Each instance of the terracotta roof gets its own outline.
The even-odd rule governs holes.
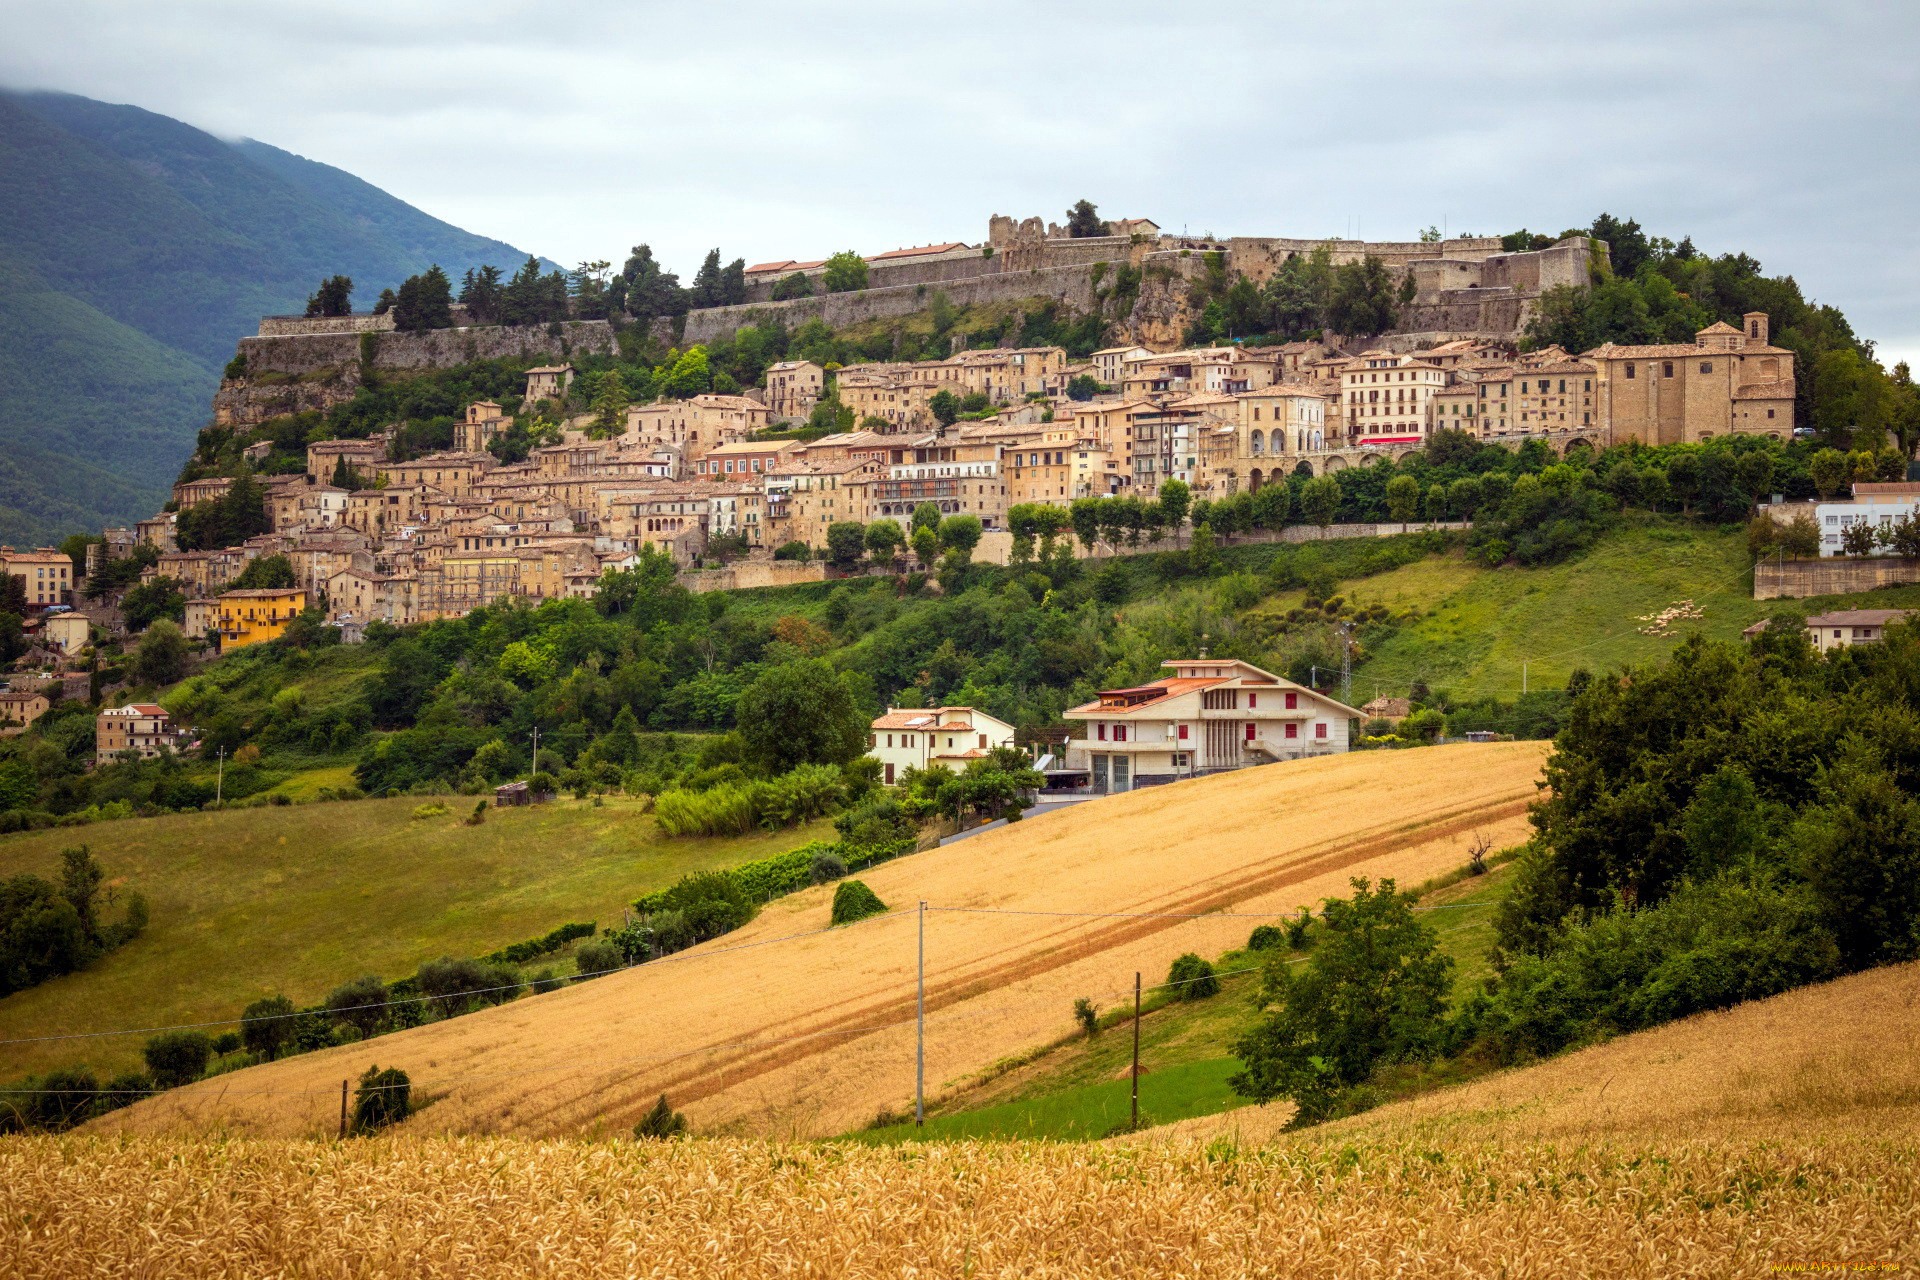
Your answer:
[[[1851,486],[1855,497],[1879,495],[1890,496],[1911,496],[1920,495],[1920,481],[1899,481],[1895,482],[1859,482]]]
[[[747,266],[744,270],[744,274],[749,275],[780,270],[794,265],[794,260],[781,260]]]
[[[1806,622],[1809,627],[1836,626],[1864,626],[1883,625],[1906,618],[1913,611],[1896,609],[1858,609],[1836,611],[1831,613],[1807,617]]]
[[[1742,331],[1722,321],[1718,321],[1702,330],[1698,333],[1719,335],[1724,334],[1740,335]]]
[[[898,249],[874,255],[865,260],[870,262],[942,253],[971,247],[963,242],[951,242],[946,243]]]
[[[1106,693],[1130,693],[1161,690],[1152,697],[1133,705],[1121,707],[1105,706],[1098,700],[1070,709],[1069,713],[1098,713],[1103,717],[1115,715],[1127,715],[1140,710],[1155,708],[1159,703],[1188,692],[1226,682],[1234,678],[1229,676],[1204,678],[1190,678],[1170,677],[1130,689],[1102,691]]]

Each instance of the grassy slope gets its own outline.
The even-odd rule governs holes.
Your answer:
[[[1752,600],[1744,531],[1654,526],[1629,530],[1609,538],[1578,560],[1542,569],[1478,569],[1458,557],[1430,560],[1360,582],[1353,590],[1356,600],[1429,610],[1431,615],[1391,637],[1355,677],[1356,696],[1402,692],[1417,678],[1459,696],[1513,696],[1521,692],[1523,659],[1529,688],[1559,688],[1576,667],[1596,671],[1660,657],[1685,633],[1695,629],[1715,639],[1736,639],[1743,628],[1771,611],[1766,603]],[[1640,619],[1687,598],[1704,609],[1703,619],[1681,624],[1670,637],[1640,635]]]
[[[418,797],[172,816],[37,833],[0,840],[0,877],[26,871],[49,875],[64,846],[87,843],[112,880],[147,895],[153,923],[141,937],[87,969],[0,1000],[0,1039],[233,1017],[249,1001],[277,991],[305,1003],[361,972],[397,978],[437,955],[479,953],[541,933],[572,919],[618,922],[624,901],[691,871],[729,865],[796,846],[826,832],[811,829],[727,840],[666,842],[634,802],[615,798],[601,808],[569,800],[538,809],[493,812],[479,829],[457,823],[473,801],[453,796],[448,817],[412,820]],[[141,1036],[0,1047],[0,1079],[81,1059],[108,1070],[137,1061]]]
[[[1680,640],[1696,632],[1715,640],[1736,640],[1744,628],[1783,609],[1803,615],[1835,607],[1920,607],[1920,585],[1804,600],[1758,601],[1751,598],[1751,570],[1743,529],[1711,528],[1659,521],[1615,533],[1578,560],[1541,569],[1483,569],[1458,554],[1430,559],[1345,586],[1355,600],[1423,610],[1429,615],[1393,634],[1353,675],[1357,703],[1380,693],[1402,694],[1417,677],[1460,698],[1491,695],[1509,699],[1521,692],[1522,661],[1530,689],[1559,688],[1577,667],[1597,672],[1660,659]],[[1641,633],[1642,619],[1684,600],[1692,600],[1705,616],[1675,624],[1664,637]]]

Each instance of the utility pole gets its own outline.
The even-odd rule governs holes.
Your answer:
[[[1141,974],[1136,970],[1135,995],[1135,1016],[1133,1021],[1131,1085],[1131,1121],[1130,1130],[1137,1130],[1139,1126],[1138,1088],[1139,1070],[1139,1049],[1141,1006]]]
[[[216,806],[221,803],[223,791],[224,746],[217,749]]]
[[[341,1095],[339,1129],[339,1136],[342,1140],[347,1136],[348,1128],[348,1093],[349,1083],[348,1079],[343,1079],[341,1086]]]
[[[919,906],[916,1033],[916,1095],[915,1118],[916,1129],[924,1128],[924,1068],[925,1062],[924,1043],[925,987],[925,936],[926,900],[921,900]]]
[[[1342,701],[1350,706],[1352,701],[1351,682],[1351,627],[1343,625],[1341,629],[1342,641]]]
[[[1528,660],[1523,658],[1523,694],[1527,693],[1528,689]]]
[[[538,772],[538,764],[537,759],[539,731],[537,725],[532,729],[532,765],[530,771],[530,777]]]

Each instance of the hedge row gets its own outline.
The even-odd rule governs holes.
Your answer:
[[[913,851],[916,841],[911,837],[862,847],[846,842],[814,841],[788,852],[742,864],[726,872],[751,900],[763,903],[812,885],[815,860],[827,857],[838,859],[850,873]],[[656,891],[635,900],[632,905],[641,915],[651,915],[669,909],[671,888]]]

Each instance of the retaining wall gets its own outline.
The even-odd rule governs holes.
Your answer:
[[[1799,598],[1863,592],[1882,587],[1920,582],[1920,558],[1888,556],[1807,560],[1761,561],[1755,564],[1753,599]]]

